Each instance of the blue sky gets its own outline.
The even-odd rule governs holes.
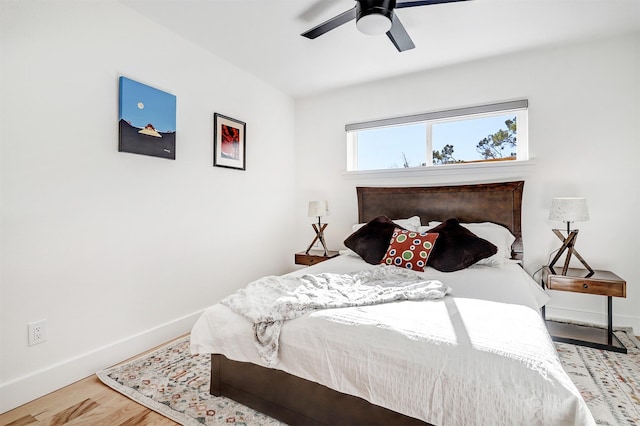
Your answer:
[[[358,131],[358,170],[384,169],[396,167],[403,167],[403,152],[412,167],[419,166],[426,161],[426,124],[422,123]],[[478,142],[486,136],[506,127],[505,120],[513,118],[515,114],[508,114],[499,116],[487,117],[432,124],[433,150],[441,150],[444,145],[451,143],[454,147],[454,158],[462,160],[477,160],[482,158],[475,148]]]
[[[158,132],[176,132],[176,97],[173,95],[124,77],[120,77],[120,114],[119,119],[123,118],[134,126],[142,128],[151,123]]]

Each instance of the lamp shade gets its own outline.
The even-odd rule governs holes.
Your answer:
[[[329,216],[329,210],[327,201],[310,201],[308,208],[308,217],[318,217]]]
[[[560,198],[553,198],[549,215],[549,219],[551,220],[567,222],[584,221],[589,221],[589,215],[587,205],[586,198],[572,197],[562,197]]]

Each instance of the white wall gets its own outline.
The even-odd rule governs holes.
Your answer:
[[[294,103],[291,98],[199,48],[117,2],[44,2],[2,1],[1,220],[0,390],[1,412],[188,331],[202,309],[258,276],[285,272],[293,268],[293,252],[300,247],[280,236],[293,220]],[[177,95],[177,157],[176,161],[118,152],[118,77],[122,75]],[[213,116],[214,111],[247,122],[247,172],[213,167]],[[27,322],[41,319],[48,320],[48,342],[32,347],[27,346]]]
[[[640,260],[640,171],[640,33],[611,39],[515,54],[353,87],[300,100],[296,104],[296,135],[306,135],[296,141],[296,208],[301,209],[309,199],[326,198],[332,207],[326,236],[331,249],[339,249],[357,218],[355,186],[372,185],[428,185],[525,179],[523,229],[526,268],[531,274],[548,262],[548,254],[560,245],[550,229],[564,225],[547,220],[551,198],[558,196],[583,196],[588,198],[591,221],[579,223],[580,233],[576,248],[593,268],[611,270],[627,280],[627,299],[614,298],[614,325],[634,326],[637,335],[640,330]],[[405,177],[382,175],[353,176],[344,174],[346,161],[344,125],[348,123],[524,98],[529,100],[529,139],[532,164],[519,167],[502,166],[475,172],[418,173]],[[552,292],[548,315],[604,324],[606,320],[606,297]],[[306,231],[309,225],[299,220],[300,231]]]

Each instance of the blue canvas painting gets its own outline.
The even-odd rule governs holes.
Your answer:
[[[120,77],[119,82],[119,151],[159,157],[171,159],[175,159],[176,133],[176,96],[124,77]]]

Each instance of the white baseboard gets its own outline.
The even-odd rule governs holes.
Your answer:
[[[99,370],[106,368],[184,334],[189,332],[203,311],[198,311],[126,338],[50,366],[4,383],[0,384],[0,414],[82,379],[90,376]]]
[[[561,308],[551,307],[547,306],[546,311],[546,317],[550,318],[568,320],[600,325],[605,326],[607,325],[607,314],[600,312],[590,312]],[[640,318],[621,315],[617,315],[614,309],[613,322],[613,327],[631,327],[636,335],[640,335]]]

